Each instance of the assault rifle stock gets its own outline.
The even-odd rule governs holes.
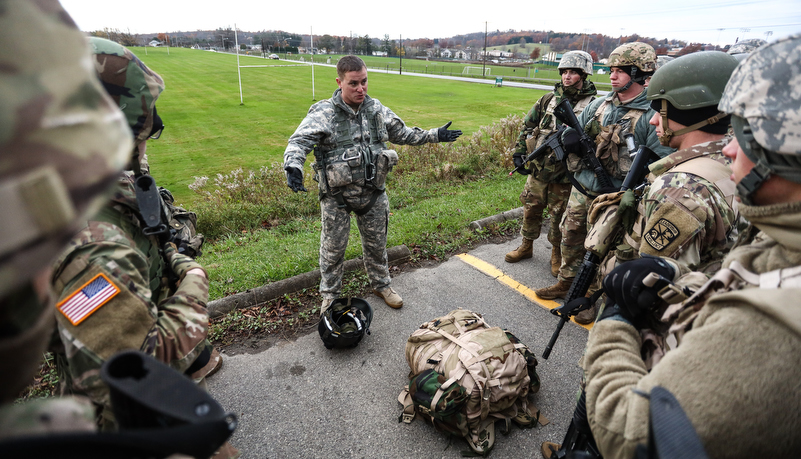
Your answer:
[[[517,167],[509,173],[509,177],[520,170],[525,168],[525,164],[539,159],[551,150],[555,151],[557,160],[563,161],[565,154],[561,141],[562,134],[566,128],[562,125],[558,129],[547,136],[543,143],[524,159],[522,165]]]
[[[581,266],[569,289],[563,305],[550,311],[553,315],[557,315],[560,319],[559,323],[543,353],[544,360],[548,358],[559,335],[566,322],[573,316],[584,310],[589,309],[598,297],[585,298],[586,293],[594,280],[600,263],[608,252],[598,253],[587,250]],[[632,190],[643,185],[649,171],[648,166],[660,158],[649,148],[641,145],[634,155],[631,167],[619,191]],[[620,224],[613,231],[613,239],[618,237],[620,230]],[[608,247],[612,247],[611,243]]]
[[[577,152],[588,169],[592,170],[596,177],[601,187],[601,194],[611,192],[615,189],[611,179],[595,154],[596,150],[595,142],[586,134],[582,126],[580,126],[578,120],[568,99],[564,98],[554,109],[554,115],[562,124],[566,125],[576,131],[579,136],[579,143],[581,151]]]

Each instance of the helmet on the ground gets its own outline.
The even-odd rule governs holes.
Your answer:
[[[717,107],[730,76],[739,63],[732,55],[717,51],[691,53],[667,63],[656,72],[651,79],[647,91],[647,99],[652,101],[651,107],[661,114],[664,133],[659,142],[667,146],[671,137],[681,135],[698,129],[717,134],[725,134],[728,128],[728,118],[725,113],[718,112]],[[668,118],[687,127],[674,132],[669,128]]]
[[[654,48],[646,43],[638,42],[624,43],[613,50],[608,59],[608,67],[618,67],[622,69],[631,76],[631,81],[639,84],[643,84],[647,78],[655,72],[657,58]],[[630,83],[621,88],[617,91],[624,91],[630,87]]]
[[[160,76],[151,70],[128,49],[112,41],[92,36],[89,40],[98,75],[107,91],[122,110],[133,132],[135,146],[146,140],[151,134],[155,123],[158,118],[155,111],[155,103],[160,94],[165,88],[163,80]]]
[[[732,115],[732,128],[742,150],[755,166],[738,185],[737,192],[746,204],[764,181],[774,173],[796,183],[801,183],[801,120],[801,92],[798,88],[801,83],[801,35],[793,35],[767,45],[752,53],[735,69],[720,101],[719,110]]]
[[[729,48],[728,53],[734,55],[734,54],[749,53],[753,52],[760,47],[768,43],[767,41],[757,38],[753,38],[751,39],[747,39],[741,40]]]
[[[370,334],[369,328],[373,314],[371,306],[364,300],[357,298],[337,298],[322,315],[318,324],[318,331],[326,348],[331,349],[335,347],[342,348],[355,347],[361,340],[365,333]]]
[[[558,66],[558,70],[565,69],[579,69],[586,75],[591,75],[593,68],[593,59],[589,53],[582,51],[569,51],[563,55]]]

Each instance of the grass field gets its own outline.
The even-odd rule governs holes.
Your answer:
[[[314,99],[310,66],[291,67],[285,62],[246,56],[240,56],[240,65],[274,65],[268,68],[242,68],[241,73],[244,105],[240,105],[240,96],[235,55],[179,48],[150,48],[146,56],[142,47],[132,49],[148,66],[164,77],[166,89],[156,104],[167,128],[160,140],[148,142],[148,157],[159,184],[171,189],[179,202],[190,203],[196,198],[188,188],[194,176],[224,174],[240,167],[255,170],[264,165],[281,161],[287,140],[315,101],[329,98],[336,88],[336,69],[324,66],[314,66]],[[524,115],[544,91],[430,79],[406,75],[371,73],[369,94],[391,108],[409,125],[429,129],[450,121],[467,135],[510,114]]]
[[[411,150],[401,154],[401,162],[388,183],[391,210],[388,246],[404,244],[413,249],[416,259],[441,259],[457,248],[489,237],[492,231],[508,231],[517,225],[513,222],[487,232],[474,233],[467,228],[469,222],[519,206],[518,196],[525,180],[522,176],[507,177],[504,171],[511,167],[509,148],[519,127],[506,127],[504,135],[483,130],[484,126],[500,124],[513,113],[519,120],[545,91],[451,81],[377,72],[370,74],[370,95],[390,107],[410,125],[431,128],[452,120],[453,126],[466,133],[443,153]],[[209,203],[187,188],[195,176],[226,174],[238,168],[256,170],[265,165],[281,163],[287,140],[313,104],[310,66],[288,66],[288,62],[241,56],[241,65],[272,65],[268,68],[242,68],[243,105],[241,106],[235,56],[198,50],[149,48],[146,56],[141,48],[133,51],[165,79],[166,89],[156,104],[167,128],[160,139],[147,143],[151,167],[158,183],[172,190],[178,202],[197,212],[202,222]],[[271,195],[273,200],[298,203],[305,211],[268,224],[265,229],[239,229],[236,223],[205,244],[201,261],[210,273],[212,300],[317,268],[320,226],[316,191],[294,194],[283,183]],[[336,88],[334,68],[315,65],[315,100],[327,99]],[[425,164],[430,170],[417,172],[415,161],[436,162],[443,157],[454,163],[451,168],[458,177],[440,181],[429,178],[444,164]],[[354,223],[346,259],[360,256],[361,249]],[[472,146],[483,141],[482,154],[459,157],[460,148]],[[491,172],[477,165],[483,155],[496,166]],[[254,217],[270,221],[270,215]],[[307,188],[315,184],[308,179]],[[243,203],[227,203],[235,207]]]

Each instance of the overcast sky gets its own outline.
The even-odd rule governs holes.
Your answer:
[[[561,1],[498,2],[492,1],[441,1],[403,0],[391,2],[355,2],[308,0],[297,3],[293,1],[263,0],[208,1],[204,0],[138,0],[134,3],[105,0],[61,0],[62,4],[83,31],[114,28],[133,33],[149,33],[203,30],[231,27],[246,31],[279,30],[301,34],[382,37],[388,33],[391,39],[439,38],[484,31],[507,30],[552,30],[557,32],[598,33],[614,36],[638,34],[659,39],[668,38],[725,45],[733,43],[738,38],[766,38],[770,41],[801,31],[801,0],[691,0],[606,2],[585,0]],[[570,12],[559,11],[561,6]]]

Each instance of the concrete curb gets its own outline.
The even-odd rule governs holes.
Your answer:
[[[235,309],[245,308],[255,306],[294,292],[319,285],[321,275],[319,269],[295,276],[209,302],[207,306],[210,318],[217,318]],[[387,249],[388,263],[390,265],[403,263],[411,257],[411,252],[404,244]],[[356,259],[348,260],[344,264],[344,271],[348,272],[363,269],[363,261],[361,257]]]
[[[483,228],[492,223],[501,223],[505,221],[522,218],[523,214],[523,206],[517,208],[475,221],[474,221],[469,224],[469,228],[475,231]]]

